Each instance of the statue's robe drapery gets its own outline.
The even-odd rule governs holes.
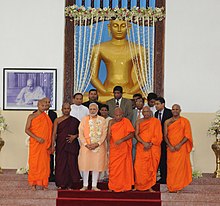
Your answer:
[[[170,125],[168,127],[168,138],[170,143],[174,146],[178,144],[185,136],[188,140],[187,142],[183,144],[179,151],[171,152],[169,148],[167,150],[167,164],[168,168],[167,175],[167,186],[170,192],[180,190],[189,184],[192,180],[192,170],[190,162],[190,153],[192,149],[193,144],[192,139],[191,129],[189,121],[185,118],[184,117],[180,117],[180,118]]]
[[[56,149],[55,166],[55,178],[56,186],[63,188],[73,188],[74,186],[74,182],[79,182],[80,180],[80,175],[78,167],[78,161],[79,147],[78,138],[74,139],[72,143],[67,143],[66,139],[69,134],[73,135],[78,134],[78,132],[79,120],[74,117],[71,116],[59,123],[57,127]]]
[[[136,154],[134,166],[135,174],[135,188],[138,190],[145,190],[149,189],[154,185],[156,184],[156,179],[157,171],[160,160],[161,150],[160,146],[162,139],[162,133],[161,124],[159,120],[153,117],[140,123],[139,128],[139,135],[143,141],[147,142],[151,142],[153,144],[151,148],[150,149],[145,151],[144,148],[143,144],[139,142],[137,143],[136,148]]]
[[[50,172],[50,154],[49,150],[48,150],[51,145],[52,135],[52,123],[48,115],[43,112],[38,116],[34,118],[31,122],[30,131],[37,136],[44,139],[46,141],[45,142],[41,144],[42,143],[37,142],[34,138],[30,137],[29,152],[29,166],[28,181],[30,185],[37,185],[47,187],[48,185],[48,180]]]
[[[133,167],[132,162],[132,139],[125,141],[118,145],[115,144],[115,142],[125,137],[130,134],[130,133],[135,131],[131,123],[127,118],[123,118],[122,120],[112,125],[110,129],[111,129],[110,145],[109,158],[109,183],[108,185],[110,190],[112,190],[116,192],[126,191],[131,190],[132,186],[134,183]]]

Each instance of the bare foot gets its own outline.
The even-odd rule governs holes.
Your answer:
[[[157,192],[155,191],[151,188],[150,187],[149,192]]]
[[[42,190],[48,190],[48,187],[46,186],[42,186]]]
[[[36,191],[36,185],[32,185],[31,188],[32,191]]]
[[[177,193],[179,191],[169,191],[169,193]]]
[[[101,190],[96,187],[92,187],[92,189],[91,190],[95,191],[99,191]]]
[[[88,187],[84,186],[79,190],[82,191],[86,191],[88,189],[86,188]]]

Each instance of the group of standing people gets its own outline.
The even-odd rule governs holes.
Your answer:
[[[92,190],[99,191],[97,184],[101,174],[102,177],[108,177],[108,186],[110,190],[117,192],[132,190],[130,189],[155,191],[151,188],[156,184],[157,180],[158,167],[160,172],[160,179],[157,181],[162,184],[167,184],[169,192],[177,192],[189,184],[192,180],[192,172],[190,162],[190,152],[192,148],[192,138],[190,124],[186,118],[180,116],[181,109],[179,105],[175,104],[172,106],[172,110],[166,108],[164,98],[160,97],[153,93],[148,94],[147,105],[140,94],[133,95],[134,103],[132,108],[132,101],[123,97],[123,90],[121,86],[117,86],[113,88],[114,98],[109,100],[104,104],[99,103],[97,91],[93,89],[89,91],[89,101],[83,103],[83,96],[80,92],[73,95],[73,104],[65,103],[61,106],[63,115],[55,120],[53,124],[45,112],[49,108],[46,102],[47,98],[38,101],[38,110],[27,118],[26,132],[30,137],[29,173],[28,180],[33,190],[38,185],[45,189],[48,187],[48,178],[50,174],[50,156],[55,150],[55,178],[56,186],[63,189],[74,188],[74,184],[83,179],[83,187],[80,189],[83,191],[88,189],[88,182],[90,171],[92,175]]]

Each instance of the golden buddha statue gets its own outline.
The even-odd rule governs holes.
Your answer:
[[[91,84],[97,89],[99,96],[99,101],[104,102],[109,99],[113,97],[113,88],[117,85],[122,86],[123,90],[123,97],[132,99],[134,93],[141,93],[141,92],[136,76],[132,59],[134,59],[136,54],[139,58],[140,54],[143,58],[145,48],[136,44],[132,47],[132,51],[130,51],[129,43],[126,37],[127,33],[127,29],[126,22],[122,20],[111,20],[108,26],[109,31],[112,35],[112,40],[98,44],[94,46],[92,51],[91,66],[93,72],[91,80]],[[103,85],[99,78],[99,73],[100,65],[102,59],[106,65],[107,75]],[[128,22],[128,31],[131,26]],[[141,51],[141,54],[138,53]]]

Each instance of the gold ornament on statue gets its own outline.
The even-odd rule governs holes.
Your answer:
[[[215,154],[216,158],[216,169],[214,173],[214,176],[212,177],[219,178],[220,178],[220,110],[216,112],[216,117],[212,122],[210,128],[208,130],[208,134],[216,137],[216,141],[212,144],[212,148]]]

